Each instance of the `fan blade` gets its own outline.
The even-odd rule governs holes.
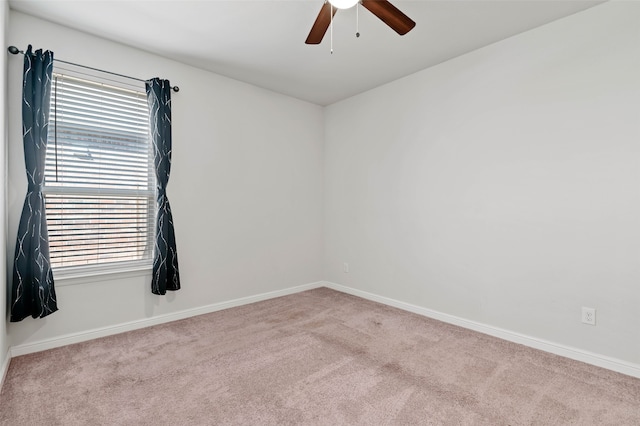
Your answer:
[[[405,34],[415,27],[416,23],[394,6],[386,0],[362,0],[361,4],[399,34],[404,35]]]
[[[325,2],[322,7],[317,17],[305,42],[307,44],[320,44],[332,20],[332,16],[336,13],[337,9],[332,7],[329,2]]]

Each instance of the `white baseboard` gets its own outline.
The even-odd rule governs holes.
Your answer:
[[[342,292],[390,306],[472,330],[537,349],[583,362],[631,376],[640,378],[640,365],[556,343],[499,328],[418,306],[330,282],[325,282],[323,286]]]
[[[81,342],[178,320],[244,305],[300,292],[324,286],[342,292],[455,325],[537,349],[604,368],[634,377],[640,378],[640,365],[556,343],[473,321],[393,299],[330,282],[317,282],[208,305],[200,307],[111,326],[105,327],[11,347],[0,370],[0,386],[4,381],[11,358],[18,356]]]
[[[11,359],[11,350],[9,349],[5,355],[4,361],[0,367],[0,391],[3,387],[4,383],[8,370]]]
[[[317,282],[260,294],[194,308],[115,325],[90,330],[77,333],[73,333],[53,338],[10,347],[10,356],[14,357],[90,340],[165,323],[235,307],[305,291],[323,286],[325,282]]]

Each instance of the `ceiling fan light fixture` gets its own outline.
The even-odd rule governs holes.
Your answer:
[[[351,8],[359,3],[366,9],[382,21],[399,35],[403,35],[407,33],[415,27],[416,23],[410,18],[390,3],[389,0],[323,0],[323,4],[305,42],[307,44],[320,44],[325,34],[329,28],[333,28],[332,24],[334,16],[339,8]]]
[[[329,0],[329,1],[335,8],[342,9],[347,9],[352,7],[356,5],[359,1],[360,0]]]

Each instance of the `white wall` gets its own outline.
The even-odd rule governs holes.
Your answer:
[[[322,224],[323,108],[198,69],[11,11],[8,42],[25,50],[28,44],[53,51],[56,58],[142,78],[161,77],[180,87],[180,93],[173,93],[173,161],[168,193],[174,215],[182,283],[182,290],[163,297],[150,294],[150,275],[56,287],[60,311],[42,320],[27,319],[10,325],[10,345],[16,346],[212,304],[316,282],[322,279]],[[20,102],[21,57],[9,57],[9,180],[8,203],[10,257],[26,188],[20,133]]]
[[[5,50],[0,55],[0,178],[0,242],[6,241],[6,215],[5,211],[6,195],[6,164],[7,130],[7,96],[6,92],[7,82],[7,54]],[[7,271],[5,262],[1,260],[6,258],[5,244],[0,243],[0,385],[4,371],[2,369],[7,359],[8,347],[7,322],[8,322],[7,311]],[[4,0],[0,1],[0,47],[6,50],[7,42],[6,44],[8,25],[9,11],[8,2]]]
[[[604,4],[471,53],[328,107],[325,116],[325,280],[470,320],[636,364],[640,363],[640,316],[640,119],[640,3],[623,2]],[[580,323],[581,306],[597,308],[597,327]],[[350,273],[342,272],[343,262],[349,262]]]

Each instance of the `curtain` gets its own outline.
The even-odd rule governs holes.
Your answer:
[[[15,322],[20,321],[30,315],[34,318],[44,317],[58,310],[57,305],[53,276],[50,264],[49,245],[43,191],[44,175],[50,105],[53,52],[38,50],[34,53],[30,44],[24,57],[23,94],[22,110],[24,154],[28,186],[18,229],[14,261],[11,300],[11,321]]]
[[[154,163],[157,182],[157,213],[155,233],[155,246],[153,272],[151,287],[154,294],[163,295],[169,290],[180,290],[180,283],[175,236],[172,213],[166,192],[171,166],[171,87],[169,81],[155,78],[146,82],[146,90],[150,116],[150,125],[154,155]]]

